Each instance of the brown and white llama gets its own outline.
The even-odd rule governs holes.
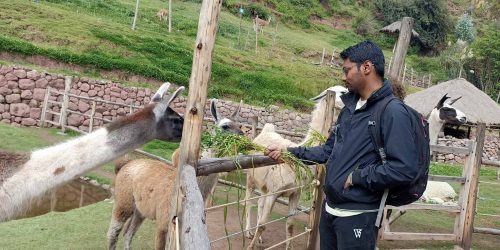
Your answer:
[[[168,10],[164,9],[160,9],[157,13],[157,15],[156,13],[157,17],[161,20],[159,21],[166,21],[168,18],[168,14],[169,16]]]
[[[271,20],[271,16],[269,16],[268,20],[261,19],[257,16],[256,15],[253,19],[252,17],[253,23],[253,28],[255,32],[258,32],[263,33],[264,26],[265,27],[269,25]]]
[[[247,172],[247,179],[245,200],[249,199],[252,195],[253,191],[257,188],[265,195],[296,187],[302,185],[298,181],[296,177],[295,169],[287,164],[280,164],[261,168],[249,169]],[[299,144],[294,143],[275,132],[274,125],[270,124],[265,124],[263,130],[253,141],[258,144],[267,147],[274,145],[282,148],[299,146],[309,141],[314,131],[321,131],[326,110],[326,105],[325,96],[328,91],[324,91],[312,100],[316,101],[316,106],[312,114],[308,132],[305,139]],[[261,241],[261,235],[266,228],[263,226],[259,226],[269,221],[272,208],[277,198],[282,197],[289,197],[288,213],[291,214],[297,210],[300,194],[300,188],[294,190],[259,198],[258,203],[258,213],[257,223],[258,227],[248,248],[251,249],[255,248],[257,240]],[[249,230],[251,227],[251,210],[248,206],[250,202],[246,202],[246,211],[245,236],[252,239],[252,234]],[[286,238],[289,239],[293,234],[293,228],[294,216],[286,218]],[[341,100],[339,97],[349,91],[341,86],[335,86],[328,89],[336,92],[337,100]],[[291,241],[286,242],[286,249],[292,249]],[[315,167],[310,167],[313,176],[316,171]],[[305,184],[312,180],[299,180]],[[304,172],[301,176],[307,176]]]
[[[153,97],[151,103],[136,113],[116,120],[93,132],[57,145],[25,154],[0,151],[0,222],[9,220],[26,211],[33,201],[52,189],[80,176],[85,173],[130,151],[153,139],[158,139],[166,141],[180,141],[182,136],[183,118],[168,106],[185,87],[180,87],[169,97],[163,97],[171,84],[165,83],[158,90]]]
[[[151,219],[156,221],[156,226],[155,249],[164,249],[165,243],[165,234],[167,233],[169,221],[167,217],[170,205],[172,186],[175,182],[175,178],[178,167],[178,160],[179,150],[176,150],[172,156],[172,166],[158,160],[142,159],[118,162],[115,169],[116,173],[114,193],[114,202],[111,221],[108,232],[109,249],[115,249],[118,238],[121,231],[123,228],[124,243],[125,249],[130,249],[133,237],[136,232],[145,218]],[[210,105],[210,109],[216,125],[218,127],[225,132],[237,134],[243,134],[239,123],[235,122],[236,115],[238,115],[242,102],[228,118],[222,118],[217,108],[217,99],[212,99]],[[219,174],[215,173],[207,176],[200,176],[196,178],[203,198],[206,204],[208,203],[218,180]],[[215,155],[209,150],[202,153],[203,157],[212,157]]]
[[[222,131],[235,134],[242,135],[244,134],[241,129],[241,124],[236,121],[236,116],[238,115],[242,105],[243,101],[240,101],[239,105],[232,114],[228,117],[223,118],[218,110],[217,105],[217,99],[212,99],[210,107],[211,114],[217,127],[221,129]],[[214,173],[207,176],[201,176],[197,177],[197,181],[206,207],[208,207],[212,200],[212,197],[219,178],[221,176],[227,175],[227,173]],[[210,158],[215,157],[215,153],[210,149],[206,150],[201,153],[202,158]]]

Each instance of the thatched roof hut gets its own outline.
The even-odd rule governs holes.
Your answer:
[[[496,127],[500,126],[500,106],[486,94],[477,88],[471,83],[462,78],[459,78],[438,84],[419,92],[409,95],[405,98],[405,102],[410,106],[425,116],[429,115],[432,110],[436,105],[443,95],[448,94],[452,99],[461,96],[463,97],[452,106],[454,106],[466,114],[468,122],[475,124],[479,122],[483,122],[490,126]]]
[[[393,23],[380,29],[380,32],[391,33],[397,33],[400,31],[401,25],[401,21],[397,21]],[[412,30],[412,36],[418,38],[419,36],[419,35],[413,28]]]

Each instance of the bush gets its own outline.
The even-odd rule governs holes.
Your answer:
[[[458,39],[471,43],[474,41],[475,37],[475,31],[472,20],[472,17],[466,13],[459,19],[455,28],[455,34],[457,38]]]
[[[374,35],[372,34],[376,33],[375,20],[373,16],[369,13],[366,11],[362,11],[352,19],[352,27],[356,34],[364,36]]]

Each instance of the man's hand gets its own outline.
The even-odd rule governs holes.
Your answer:
[[[353,186],[352,181],[352,174],[353,173],[349,174],[346,180],[344,185],[344,189],[348,189],[349,187]]]
[[[281,156],[282,148],[276,145],[272,145],[268,147],[264,153],[266,155],[275,160],[280,160]]]

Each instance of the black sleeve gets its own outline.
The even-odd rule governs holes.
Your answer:
[[[330,134],[325,144],[313,147],[290,147],[286,149],[307,164],[321,164],[326,163],[332,151],[335,141],[335,137],[334,133],[330,133]]]

